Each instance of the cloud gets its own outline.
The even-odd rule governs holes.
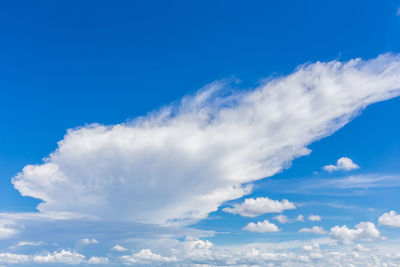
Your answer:
[[[163,262],[173,262],[177,260],[174,256],[170,257],[164,257],[158,254],[153,253],[150,249],[143,249],[137,253],[130,255],[121,256],[120,258],[123,263],[128,265],[135,264],[150,264],[154,262],[158,263]]]
[[[88,261],[89,264],[107,264],[109,263],[109,259],[105,257],[91,257]]]
[[[353,162],[350,158],[346,157],[341,157],[343,158],[338,159],[336,165],[327,165],[323,167],[323,169],[329,172],[337,171],[338,170],[342,170],[347,171],[357,169],[359,168],[359,166]]]
[[[223,209],[223,211],[234,214],[239,214],[244,217],[256,217],[263,214],[270,213],[280,213],[286,210],[296,209],[296,205],[287,200],[283,199],[282,201],[274,200],[264,197],[259,197],[255,199],[253,198],[244,199],[246,200],[240,204],[233,204],[233,208],[229,207]]]
[[[381,225],[397,228],[400,228],[400,214],[398,214],[393,210],[390,211],[383,214],[383,215],[379,217],[378,222]]]
[[[76,252],[73,252],[69,251],[62,249],[64,250],[62,250],[58,252],[56,251],[52,253],[48,253],[44,255],[37,255],[33,257],[33,261],[37,263],[54,263],[71,264],[76,265],[74,264],[79,264],[85,262],[85,256]]]
[[[116,245],[112,248],[110,249],[112,250],[122,252],[128,251],[128,249],[124,247],[117,244],[118,245]]]
[[[361,222],[356,225],[354,229],[350,229],[345,225],[340,227],[336,226],[330,229],[330,236],[335,239],[341,243],[346,244],[351,244],[353,241],[358,240],[370,241],[376,239],[380,237],[380,233],[373,223],[369,222]]]
[[[318,215],[313,215],[313,214],[309,216],[308,219],[308,220],[313,221],[320,221],[323,219]]]
[[[251,222],[244,227],[243,229],[250,232],[257,232],[264,233],[277,232],[281,230],[275,225],[276,224],[271,223],[267,220],[266,220],[255,223]]]
[[[44,159],[42,164],[25,166],[12,180],[15,187],[22,195],[37,198],[43,201],[37,208],[43,214],[63,212],[90,215],[98,218],[150,223],[186,223],[205,218],[211,212],[216,211],[221,204],[227,201],[240,198],[251,192],[251,186],[243,186],[262,178],[271,176],[288,167],[293,159],[309,154],[308,144],[332,134],[346,124],[370,104],[398,96],[400,92],[400,55],[385,54],[370,60],[357,59],[346,62],[333,61],[325,63],[319,62],[298,67],[295,72],[285,77],[274,78],[254,90],[234,92],[223,82],[214,83],[192,96],[185,97],[176,104],[167,106],[142,118],[137,118],[131,122],[112,125],[92,124],[69,130],[54,152]]]
[[[290,221],[288,217],[284,215],[280,215],[282,214],[278,215],[272,218],[274,219],[281,223],[289,223]]]
[[[299,233],[311,233],[318,234],[322,235],[327,233],[323,228],[323,227],[318,226],[314,226],[311,228],[303,228],[299,230]]]
[[[304,216],[301,214],[299,215],[298,216],[295,220],[295,221],[299,221],[304,222]]]
[[[93,238],[92,239],[88,238],[85,238],[81,240],[80,243],[85,246],[91,244],[97,244],[99,243],[98,240],[97,240]]]

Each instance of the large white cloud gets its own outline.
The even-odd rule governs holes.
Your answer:
[[[383,225],[391,227],[400,228],[400,214],[398,214],[393,210],[390,211],[385,213],[381,216],[379,217],[378,221],[380,225]]]
[[[243,203],[239,204],[235,204],[231,207],[224,208],[223,211],[234,214],[239,214],[245,217],[255,217],[263,214],[270,213],[280,213],[286,210],[296,209],[296,205],[286,199],[281,200],[283,201],[273,200],[266,197],[259,197],[257,198],[250,198],[246,199]]]
[[[380,237],[380,231],[376,228],[374,224],[370,222],[361,222],[355,226],[353,230],[344,225],[340,227],[336,226],[330,229],[330,236],[335,239],[344,244],[351,244],[353,241],[358,240],[370,241],[376,239]]]
[[[131,122],[108,126],[93,124],[70,130],[58,144],[58,149],[47,157],[42,164],[25,166],[13,179],[13,183],[22,195],[44,200],[38,207],[41,213],[68,212],[87,214],[102,218],[157,223],[189,221],[204,218],[226,201],[242,197],[250,192],[251,187],[242,185],[274,174],[288,166],[293,159],[308,154],[307,144],[331,134],[346,124],[367,105],[399,95],[400,79],[400,56],[387,54],[374,59],[365,61],[358,59],[343,63],[336,61],[301,66],[291,75],[275,79],[251,91],[228,94],[223,83],[215,83],[191,97],[184,98],[179,104],[168,106],[159,111]]]

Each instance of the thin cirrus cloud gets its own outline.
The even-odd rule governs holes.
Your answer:
[[[266,197],[259,197],[257,198],[251,198],[245,199],[243,203],[239,204],[234,204],[233,207],[227,207],[222,210],[228,213],[238,214],[244,217],[256,217],[263,214],[270,213],[280,213],[286,210],[290,210],[296,208],[295,204],[285,199],[281,201],[275,200],[270,199]]]
[[[327,165],[323,167],[323,169],[329,172],[337,171],[339,170],[348,171],[361,168],[358,165],[353,162],[353,160],[347,157],[342,157],[338,159],[335,165]]]
[[[332,134],[346,124],[368,105],[398,96],[400,92],[400,55],[385,54],[370,60],[353,59],[347,62],[332,61],[325,63],[320,62],[300,66],[290,75],[273,79],[253,90],[227,94],[227,85],[221,82],[213,83],[193,96],[184,97],[178,104],[168,106],[132,122],[106,126],[97,123],[70,130],[58,144],[58,148],[46,158],[42,164],[25,166],[12,180],[15,187],[22,195],[37,198],[43,201],[37,208],[41,214],[53,214],[61,212],[90,215],[99,219],[111,218],[136,222],[161,224],[169,222],[179,223],[192,222],[204,218],[226,201],[240,198],[252,191],[251,186],[245,185],[265,177],[270,177],[289,165],[292,160],[311,153],[307,147],[310,143]]]
[[[323,227],[319,226],[314,226],[310,228],[303,228],[298,231],[300,233],[311,233],[323,235],[327,233],[324,229]]]

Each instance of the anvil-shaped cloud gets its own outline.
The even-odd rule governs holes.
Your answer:
[[[41,213],[67,212],[84,214],[102,218],[148,223],[187,222],[204,218],[226,201],[239,198],[251,192],[249,183],[275,174],[288,166],[293,159],[310,153],[307,145],[340,129],[368,105],[400,95],[400,55],[385,54],[370,60],[355,59],[344,63],[336,61],[303,65],[286,77],[275,78],[252,90],[228,93],[226,83],[220,82],[214,83],[192,96],[185,97],[179,102],[128,123],[107,126],[98,124],[93,124],[70,130],[58,144],[58,149],[44,159],[43,164],[27,166],[13,178],[13,183],[22,195],[44,200],[38,207]]]

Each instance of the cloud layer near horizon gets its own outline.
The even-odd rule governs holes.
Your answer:
[[[345,125],[369,104],[398,96],[400,92],[400,56],[388,54],[366,61],[358,59],[343,63],[336,61],[301,66],[293,73],[285,77],[274,79],[251,91],[227,94],[225,83],[213,83],[193,96],[185,97],[177,105],[171,105],[132,122],[108,126],[94,124],[70,130],[58,144],[58,149],[47,157],[42,164],[27,166],[13,178],[14,187],[24,196],[29,196],[44,200],[37,208],[43,213],[66,212],[79,213],[103,218],[147,223],[188,222],[204,218],[226,201],[239,198],[251,192],[251,186],[245,184],[273,175],[289,165],[292,160],[311,152],[305,147],[314,141],[331,134]]]

